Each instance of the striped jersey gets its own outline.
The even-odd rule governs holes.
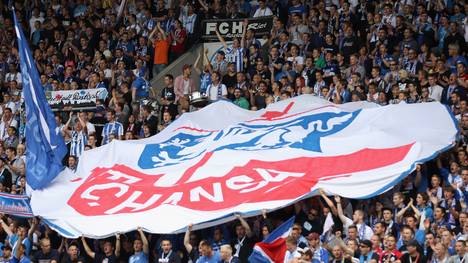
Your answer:
[[[244,49],[242,48],[233,49],[232,47],[226,49],[226,61],[230,63],[235,63],[237,72],[243,72],[243,57]]]
[[[115,121],[111,123],[106,123],[102,131],[103,143],[103,145],[109,143],[109,138],[111,134],[114,134],[115,137],[118,138],[121,136],[123,136],[123,125],[120,123],[116,121]]]
[[[84,130],[82,130],[78,132],[73,130],[71,134],[70,155],[75,156],[79,158],[83,152],[88,140],[87,138],[87,134],[82,131]]]

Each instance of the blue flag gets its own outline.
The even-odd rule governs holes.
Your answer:
[[[27,149],[26,156],[26,179],[28,184],[34,189],[38,189],[46,187],[63,169],[62,160],[66,154],[67,150],[62,136],[56,126],[54,115],[46,99],[45,93],[40,82],[40,78],[25,36],[18,21],[14,9],[13,12],[15,28],[18,41],[18,46],[22,79],[23,94],[25,102],[26,114],[26,131],[25,133]]]

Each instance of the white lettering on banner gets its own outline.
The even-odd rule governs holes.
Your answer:
[[[218,29],[220,33],[220,34],[224,35],[228,33],[229,31],[229,23],[225,22],[221,22],[223,23],[220,23]]]
[[[227,180],[226,182],[226,186],[231,189],[236,190],[240,190],[244,188],[248,187],[254,184],[254,183],[251,182],[255,181],[251,178],[245,175],[240,175],[242,176],[236,176]]]
[[[224,201],[223,195],[220,183],[215,183],[211,186],[213,186],[213,195],[212,195],[205,190],[202,186],[199,186],[195,188],[190,191],[190,201],[193,202],[199,202],[200,200],[200,196],[202,196],[211,201],[216,202],[220,202]]]
[[[212,33],[212,32],[216,32],[217,24],[218,23],[213,23],[209,22],[211,23],[206,23],[206,30],[205,34],[208,35]]]
[[[243,29],[243,23],[241,22],[233,22],[232,27],[232,33],[236,34],[237,33],[242,33]]]
[[[133,208],[132,212],[136,212],[142,210],[143,210],[148,207],[149,207],[159,200],[162,195],[158,194],[153,194],[150,199],[143,203],[139,203],[135,202],[142,194],[142,192],[140,191],[135,191],[129,198],[115,207],[106,211],[106,214],[113,214],[118,212],[126,208]]]
[[[125,183],[130,184],[133,184],[139,181],[141,181],[141,179],[130,175],[125,174],[121,173],[123,172],[117,171],[112,170],[108,172],[114,176],[109,177],[109,179],[117,181],[117,180],[121,178],[126,178],[127,180],[123,182]]]
[[[118,213],[122,211],[129,211],[136,212],[162,204],[177,205],[182,201],[192,203],[205,201],[209,201],[215,203],[220,203],[225,201],[227,192],[236,191],[239,193],[249,193],[264,188],[268,187],[270,183],[280,183],[292,177],[298,178],[303,177],[306,173],[285,172],[271,169],[255,168],[251,176],[245,175],[234,176],[228,179],[224,182],[214,181],[205,182],[201,181],[192,182],[186,189],[175,186],[167,187],[156,187],[152,189],[153,185],[140,178],[115,170],[110,169],[106,172],[109,176],[104,173],[99,173],[100,178],[113,181],[99,184],[99,181],[95,181],[80,196],[83,201],[94,201],[86,203],[91,207],[96,208],[102,206],[106,206],[107,208],[104,213],[109,215]],[[145,184],[145,188],[140,190],[131,190],[136,186],[141,186]],[[118,198],[122,199],[118,202],[108,204]],[[173,193],[171,189],[177,190]]]

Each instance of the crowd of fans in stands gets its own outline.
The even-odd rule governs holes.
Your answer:
[[[303,94],[312,94],[333,102],[368,101],[381,105],[438,101],[448,106],[459,122],[461,136],[456,147],[434,160],[418,166],[417,170],[392,189],[377,198],[365,200],[350,200],[325,194],[299,202],[293,206],[260,216],[229,223],[213,228],[193,232],[190,225],[185,235],[163,235],[147,234],[141,229],[104,240],[66,240],[37,219],[26,220],[3,214],[0,231],[0,262],[149,262],[246,262],[255,242],[261,240],[290,216],[296,215],[296,223],[287,242],[286,262],[468,262],[466,243],[468,236],[468,157],[466,149],[468,122],[467,96],[468,80],[466,55],[468,34],[468,4],[459,0],[387,0],[383,1],[291,0],[266,1],[262,0],[178,0],[129,0],[119,15],[120,1],[100,0],[26,0],[11,1],[27,35],[45,91],[105,88],[110,93],[106,100],[98,100],[96,110],[79,112],[67,110],[57,112],[57,124],[71,150],[66,162],[68,169],[75,169],[82,152],[108,143],[114,139],[129,140],[149,137],[163,129],[184,112],[197,109],[190,103],[190,94],[199,91],[211,101],[226,99],[247,110],[261,110],[269,104]],[[0,4],[0,186],[2,192],[26,194],[24,128],[26,124],[21,96],[22,81],[10,7],[4,0]],[[152,87],[160,91],[154,100],[150,99],[150,80],[199,40],[201,20],[208,19],[259,17],[273,15],[274,25],[269,36],[257,39],[245,20],[243,37],[228,44],[222,34],[216,32],[223,48],[211,59],[207,51],[201,52],[194,66],[184,64],[182,76],[164,75],[165,87]],[[195,78],[200,78],[200,86],[195,86]]]

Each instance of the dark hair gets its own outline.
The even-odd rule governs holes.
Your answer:
[[[166,77],[170,79],[171,80],[175,79],[174,78],[172,74],[167,74],[163,77]]]

